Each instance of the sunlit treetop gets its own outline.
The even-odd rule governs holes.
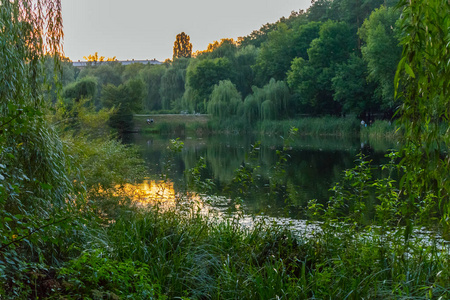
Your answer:
[[[109,61],[107,62],[113,61],[117,61],[116,56],[112,57],[108,57],[105,61],[105,56],[98,56],[98,52],[94,52],[96,53],[93,55],[84,56],[83,58],[87,61],[92,62],[98,62]]]
[[[31,51],[32,55],[36,55],[41,56],[46,53],[56,54],[62,52],[62,40],[64,36],[61,12],[61,0],[20,0],[18,1],[0,1],[2,8],[2,14],[9,12],[13,23],[18,23],[27,24],[22,26],[22,38],[25,36],[28,45]]]
[[[208,53],[212,53],[218,51],[223,52],[227,52],[230,50],[235,50],[239,44],[231,38],[225,38],[218,41],[214,41],[214,42],[209,44],[206,50],[200,51],[196,51],[193,55],[193,57],[199,57],[203,55],[207,55]],[[220,53],[222,54],[218,57],[223,56],[224,53]]]
[[[3,46],[0,52],[0,61],[2,62],[0,80],[3,86],[0,93],[1,103],[7,103],[13,99],[18,108],[29,103],[37,103],[40,98],[40,89],[42,84],[38,77],[41,71],[39,62],[44,55],[51,55],[57,59],[63,55],[62,47],[63,31],[60,0],[22,0],[8,1],[0,0],[0,41]],[[9,114],[14,110],[10,104],[8,109],[0,112]]]
[[[190,42],[190,37],[183,32],[176,36],[176,39],[174,43],[173,52],[173,60],[174,60],[181,57],[190,58],[192,55],[192,45]]]

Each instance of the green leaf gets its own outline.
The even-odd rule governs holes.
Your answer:
[[[404,56],[400,61],[398,64],[394,79],[394,98],[397,98],[397,93],[399,86],[400,75],[400,71],[403,65],[404,64],[405,64],[406,57]]]
[[[409,65],[410,64],[405,63],[405,71],[413,78],[415,78],[415,75],[412,69]]]
[[[45,183],[40,183],[41,188],[45,190],[51,190],[53,188],[52,185]]]

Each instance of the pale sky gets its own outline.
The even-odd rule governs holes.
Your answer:
[[[189,1],[173,0],[128,0],[124,1],[114,0],[61,0],[64,26],[64,52],[72,61],[83,60],[83,56],[98,52],[99,56],[111,57],[116,56],[118,60],[135,59],[155,59],[163,61],[167,58],[172,58],[173,44],[178,33],[184,32],[190,36],[193,47],[193,51],[206,49],[209,43],[225,38],[236,38],[240,36],[245,36],[258,29],[264,24],[274,22],[284,16],[288,17],[292,11],[309,8],[312,0],[193,0]]]

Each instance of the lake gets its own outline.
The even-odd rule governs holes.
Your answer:
[[[126,137],[126,142],[138,146],[148,168],[148,180],[140,188],[147,191],[157,190],[161,183],[161,174],[166,174],[166,186],[162,190],[170,189],[172,194],[187,190],[185,171],[194,168],[202,156],[206,165],[205,169],[201,170],[201,178],[210,180],[211,184],[207,194],[219,196],[212,199],[222,199],[211,204],[219,209],[233,211],[238,207],[248,214],[262,214],[273,217],[286,217],[294,219],[302,219],[306,218],[305,209],[309,200],[316,199],[321,203],[325,204],[331,195],[330,188],[341,178],[343,171],[354,166],[357,153],[361,152],[368,156],[374,166],[388,161],[384,156],[388,149],[398,148],[395,141],[366,141],[353,137],[324,137],[296,136],[288,144],[288,150],[282,152],[286,139],[278,136],[231,135],[185,136],[178,138],[184,144],[182,150],[176,154],[169,150],[170,140],[177,136],[132,134]],[[246,181],[247,170],[251,171],[253,182]],[[256,150],[251,147],[259,141],[260,145]],[[237,174],[236,171],[245,166],[244,170]],[[376,170],[374,176],[381,176]],[[245,190],[239,192],[243,185]],[[284,159],[280,159],[280,153]]]

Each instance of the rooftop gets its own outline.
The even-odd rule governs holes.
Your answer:
[[[149,60],[137,60],[131,59],[133,60],[125,60],[105,61],[82,61],[78,60],[73,62],[73,66],[75,67],[82,68],[91,65],[97,66],[101,65],[105,65],[113,63],[120,63],[123,65],[128,65],[136,63],[144,64],[159,65],[163,63],[155,59]]]

